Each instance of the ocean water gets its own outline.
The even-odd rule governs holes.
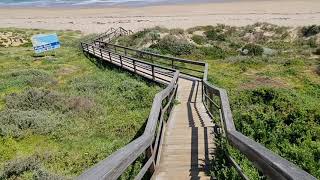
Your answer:
[[[160,4],[168,4],[189,3],[211,2],[219,2],[228,1],[226,0],[0,0],[0,8],[1,6],[12,7],[22,7],[26,6],[35,7],[54,7],[87,6],[101,6],[99,5],[108,6],[126,5],[135,6],[151,5]]]

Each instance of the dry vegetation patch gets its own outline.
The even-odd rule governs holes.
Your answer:
[[[24,34],[17,33],[11,32],[0,32],[0,47],[17,47],[27,43],[31,41],[24,36]]]

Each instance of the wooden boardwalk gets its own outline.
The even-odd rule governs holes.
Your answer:
[[[211,119],[208,115],[201,101],[201,82],[180,77],[178,85],[177,98],[178,103],[174,108],[171,116],[168,122],[161,154],[160,163],[153,178],[158,180],[191,179],[210,179],[210,175],[208,174],[208,166],[211,158],[214,152],[214,145],[213,124]]]
[[[151,80],[166,85],[165,89],[156,94],[145,129],[143,134],[128,144],[80,175],[77,179],[82,180],[99,180],[103,179],[116,180],[143,154],[146,158],[146,162],[135,177],[136,180],[144,178],[148,170],[152,176],[152,179],[162,180],[203,179],[216,179],[208,174],[211,159],[215,153],[215,146],[214,127],[220,127],[214,125],[208,114],[217,115],[222,122],[225,136],[228,142],[254,163],[259,170],[270,179],[282,179],[307,180],[316,178],[301,169],[294,164],[279,156],[253,140],[237,131],[234,124],[226,90],[216,87],[207,81],[208,69],[207,63],[159,55],[126,47],[110,44],[111,40],[120,36],[128,35],[133,32],[120,28],[108,31],[89,43],[81,42],[82,49],[89,58],[94,57],[99,61],[108,62]],[[171,68],[147,62],[134,57],[149,56],[152,60],[161,59],[171,63]],[[243,173],[241,168],[229,154],[227,158],[239,174],[239,179],[250,179]],[[183,64],[195,65],[204,68],[202,77],[189,73],[190,70],[194,72],[203,72],[192,68],[176,65]],[[180,73],[179,69],[188,70]],[[202,78],[200,80],[194,77]]]
[[[201,80],[191,77],[182,75],[179,79],[178,84],[177,96],[176,98],[177,102],[167,123],[162,150],[159,161],[159,165],[156,169],[156,173],[154,173],[153,179],[165,180],[182,179],[210,179],[210,175],[208,175],[208,166],[214,151],[214,140],[213,129],[214,125],[205,108],[201,101],[202,91]],[[96,56],[130,71],[136,70],[139,75],[152,74],[151,69],[139,67],[134,68],[132,63],[124,62],[120,63],[120,61],[115,59],[111,62],[109,54],[104,55],[99,52]],[[170,80],[170,77],[159,74],[159,70],[155,69],[155,76],[159,78]],[[94,52],[93,47],[89,47],[87,52]]]

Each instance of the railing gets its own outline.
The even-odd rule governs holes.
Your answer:
[[[279,180],[283,179],[306,180],[317,179],[304,171],[294,164],[276,154],[269,150],[265,147],[248,137],[237,131],[234,124],[230,106],[226,90],[214,86],[210,84],[207,80],[208,69],[208,65],[206,62],[205,67],[203,81],[203,102],[209,114],[212,116],[216,113],[220,114],[223,127],[228,142],[232,145],[248,158],[262,173],[271,179],[275,179]],[[244,176],[241,172],[241,169],[233,162],[232,163],[240,174]],[[228,157],[233,161],[232,157]]]
[[[83,51],[103,60],[105,60],[139,74],[147,78],[163,83],[168,82],[166,88],[155,96],[146,127],[142,135],[127,145],[114,153],[106,159],[102,161],[82,174],[78,179],[92,180],[99,179],[116,179],[123,174],[124,171],[141,155],[145,153],[148,159],[135,179],[141,179],[148,170],[153,171],[159,162],[162,142],[163,140],[166,121],[170,115],[174,102],[178,85],[179,71],[172,69],[163,67],[119,54],[110,51],[106,49],[99,48],[94,45],[85,43],[81,43]]]
[[[105,41],[109,42],[113,41],[111,40],[120,36],[125,36],[129,35],[133,33],[131,30],[127,30],[121,27],[120,27],[116,29],[115,28],[111,28],[106,31],[106,32],[99,35],[93,40],[96,41],[101,41],[105,42]]]
[[[161,143],[163,137],[164,119],[164,112],[170,114],[177,87],[179,72],[172,69],[150,63],[130,57],[138,54],[142,54],[154,60],[159,59],[170,64],[172,68],[177,68],[180,64],[195,65],[199,67],[193,72],[197,72],[200,66],[202,69],[202,79],[198,80],[202,82],[202,101],[211,117],[220,119],[227,141],[248,158],[263,174],[272,179],[292,179],[296,180],[313,179],[317,179],[304,171],[294,164],[274,153],[250,138],[237,131],[234,124],[230,106],[226,90],[214,86],[207,81],[208,73],[208,64],[203,62],[193,61],[154,54],[149,52],[141,51],[126,47],[115,45],[108,42],[104,42],[99,39],[92,44],[88,44],[82,43],[83,50],[100,58],[104,59],[110,57],[109,61],[116,60],[121,65],[122,58],[135,65],[134,61],[139,63],[148,70],[152,69],[153,73],[157,67],[157,72],[172,77],[168,71],[174,72],[173,77],[166,89],[156,95],[152,107],[144,134],[123,148],[119,150],[87,171],[78,178],[81,179],[116,179],[124,172],[127,167],[131,165],[138,156],[145,152],[149,158],[141,170],[136,179],[141,179],[148,169],[153,173],[159,159]],[[229,155],[229,160],[244,179],[247,179],[239,167]],[[191,73],[187,73],[193,69],[183,66],[181,73],[187,74],[193,76]],[[154,74],[148,77],[153,79],[157,79]],[[166,105],[162,105],[165,100]],[[156,129],[158,129],[156,137]]]
[[[203,75],[203,67],[204,63],[202,62],[183,59],[167,56],[165,56],[149,52],[139,50],[131,48],[113,44],[108,42],[104,42],[99,40],[97,40],[93,43],[98,46],[112,51],[117,53],[121,53],[127,56],[136,57],[140,59],[144,59],[146,61],[153,63],[159,64],[164,67],[169,67],[174,69],[178,69],[181,73],[202,79]],[[192,68],[183,66],[186,64],[190,65],[194,65],[193,66]]]

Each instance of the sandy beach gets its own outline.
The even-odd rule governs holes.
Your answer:
[[[0,8],[0,27],[38,28],[44,29],[63,30],[69,29],[82,31],[86,34],[103,32],[110,27],[117,27],[121,26],[128,29],[137,30],[147,27],[152,27],[157,25],[172,28],[187,28],[202,25],[214,25],[218,23],[239,26],[250,24],[257,22],[266,22],[288,26],[300,26],[320,23],[320,0],[278,0],[261,1],[255,0],[250,1],[243,1],[219,3],[186,4],[178,5],[164,5],[140,7],[106,7],[100,8],[96,7],[92,8]]]

